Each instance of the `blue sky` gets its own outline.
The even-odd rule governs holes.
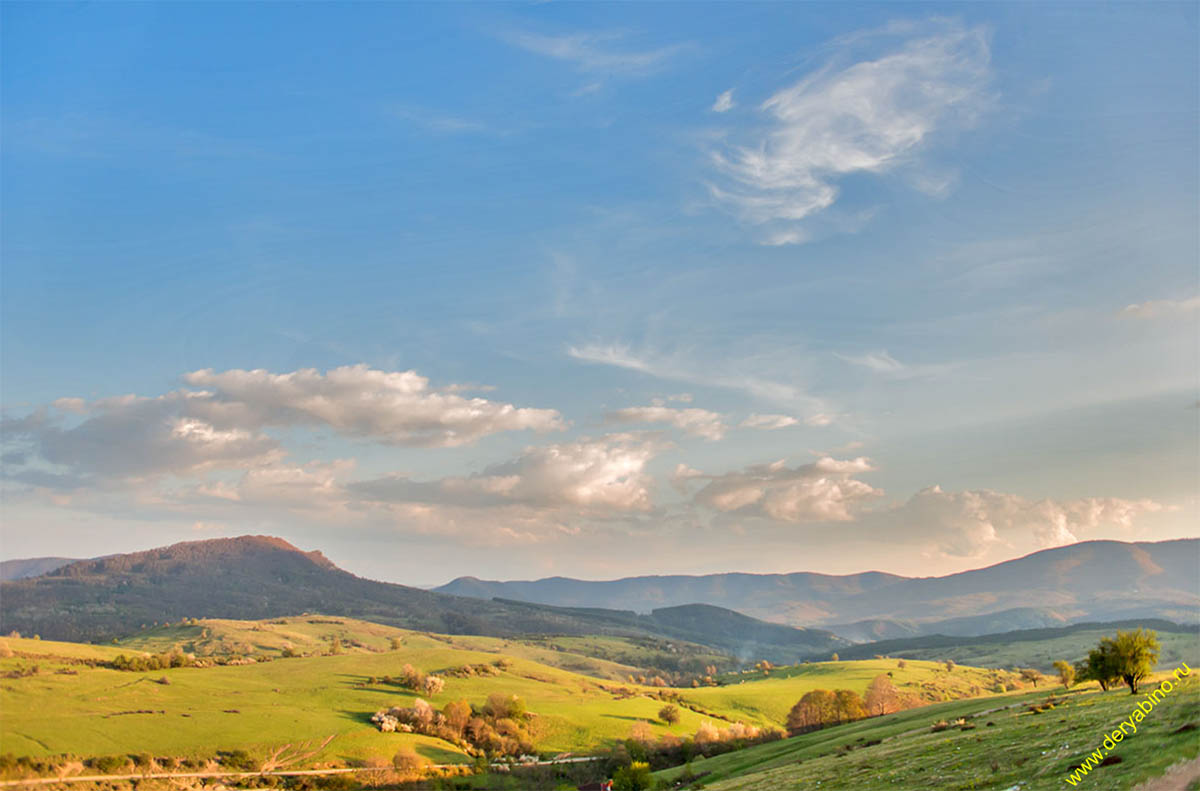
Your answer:
[[[2,395],[5,412],[3,556],[88,555],[246,532],[278,534],[372,577],[426,585],[461,574],[493,577],[800,570],[944,573],[1086,538],[1157,539],[1196,534],[1200,297],[1196,5],[868,4],[11,4],[3,4]]]

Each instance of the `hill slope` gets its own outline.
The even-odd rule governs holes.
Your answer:
[[[874,572],[839,577],[807,573],[774,575],[722,574],[693,577],[636,577],[600,583],[558,577],[534,581],[494,582],[463,577],[434,590],[460,595],[595,607],[629,607],[643,612],[657,604],[709,603],[770,621],[800,626],[820,626],[853,640],[888,638],[935,632],[971,635],[1076,622],[1154,616],[1195,622],[1200,600],[1196,571],[1200,563],[1200,538],[1160,542],[1091,541],[1047,550],[985,568],[935,578],[907,578]]]
[[[748,645],[773,662],[791,661],[813,653],[823,653],[845,643],[826,631],[791,629],[716,609],[699,619],[684,613],[665,614],[658,619],[621,611],[556,608],[517,602],[482,601],[359,578],[336,567],[319,552],[303,552],[281,539],[259,536],[182,543],[164,548],[73,563],[36,578],[2,583],[0,587],[0,632],[37,633],[48,639],[105,640],[129,634],[149,624],[198,617],[254,620],[316,611],[407,628],[449,633],[504,636],[538,634],[652,636],[685,640],[730,651]]]

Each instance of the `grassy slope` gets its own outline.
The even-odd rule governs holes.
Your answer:
[[[222,749],[244,748],[261,754],[273,745],[339,734],[320,759],[346,761],[393,754],[404,743],[416,744],[420,752],[437,761],[463,760],[449,745],[418,736],[378,733],[367,721],[373,712],[388,705],[410,704],[414,696],[392,686],[356,686],[370,676],[396,675],[406,662],[430,673],[469,663],[491,663],[499,653],[514,659],[510,669],[495,677],[447,678],[446,689],[431,701],[440,706],[459,697],[480,704],[494,690],[521,695],[538,716],[539,748],[545,751],[585,750],[627,737],[636,720],[652,720],[654,733],[692,734],[707,717],[684,708],[681,721],[672,728],[654,720],[663,702],[642,695],[621,699],[601,687],[615,684],[536,662],[526,654],[541,652],[569,662],[571,655],[485,637],[444,637],[380,627],[385,630],[374,636],[386,645],[398,634],[405,643],[400,650],[378,653],[359,648],[340,655],[285,659],[260,664],[133,673],[83,667],[43,655],[108,658],[131,648],[6,639],[17,656],[0,660],[0,672],[39,664],[38,675],[0,680],[0,751],[43,756],[67,752],[83,756],[133,752],[200,757]],[[888,662],[821,663],[775,671],[772,678],[754,678],[728,687],[680,690],[685,699],[714,714],[763,725],[780,725],[789,707],[807,690],[820,686],[862,689]],[[322,628],[341,628],[330,624],[271,624],[279,629],[254,631],[254,625],[233,623],[225,636],[252,636],[268,644],[283,634],[293,644],[305,636],[319,646]],[[912,662],[905,671],[894,670],[898,685],[943,682],[951,686],[984,677],[984,670],[956,669],[953,682],[931,664]],[[141,639],[140,647],[159,651],[192,634],[191,627],[168,627]],[[365,642],[373,625],[342,624]],[[169,685],[154,683],[165,676]]]
[[[390,650],[391,638],[413,634],[408,630],[354,619],[317,615],[254,621],[215,619],[195,620],[192,625],[174,624],[152,627],[115,643],[121,647],[156,653],[177,649],[203,656],[227,654],[280,656],[286,646],[305,656],[327,653],[331,638],[337,637],[349,652]],[[611,636],[568,637],[517,639],[456,635],[439,637],[448,644],[458,647],[505,654],[600,678],[624,681],[629,675],[654,674],[653,667],[675,655],[656,646],[671,644],[665,641]],[[682,644],[678,648],[688,650],[690,656],[715,664],[728,663],[728,656],[702,652],[699,647]]]
[[[927,660],[950,659],[961,664],[989,667],[1034,667],[1049,673],[1054,661],[1062,659],[1073,663],[1086,657],[1088,651],[1095,647],[1103,636],[1112,636],[1116,630],[1111,628],[1081,631],[1049,639],[1006,642],[971,643],[969,638],[961,638],[962,645],[932,648],[898,649],[887,651],[892,656]],[[1176,667],[1181,660],[1193,666],[1200,663],[1200,634],[1194,633],[1168,632],[1159,630],[1157,634],[1162,647],[1159,669]]]
[[[1011,789],[1020,784],[1021,791],[1064,788],[1064,779],[1140,701],[1125,690],[1101,693],[1093,687],[1064,693],[1061,688],[992,698],[956,701],[831,728],[779,742],[694,762],[691,771],[708,774],[700,781],[710,791],[773,791],[802,788],[861,789]],[[1132,788],[1138,782],[1158,775],[1175,762],[1200,755],[1199,732],[1171,733],[1187,722],[1196,722],[1200,700],[1200,682],[1193,676],[1150,713],[1135,736],[1129,737],[1113,751],[1123,762],[1093,770],[1077,787],[1095,790]],[[965,716],[976,729],[932,732],[929,725],[940,719],[952,720]],[[1061,701],[1052,709],[1033,715],[1027,704],[1044,702],[1050,695]],[[664,780],[678,779],[682,768],[658,773]],[[875,739],[883,743],[864,746]]]

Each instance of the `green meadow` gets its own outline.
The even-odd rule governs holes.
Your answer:
[[[411,705],[416,695],[397,686],[369,682],[372,677],[397,676],[405,664],[446,678],[445,690],[428,699],[437,706],[462,698],[478,705],[496,691],[522,696],[533,714],[538,748],[543,754],[593,751],[630,736],[634,723],[648,721],[653,734],[691,735],[705,722],[741,721],[758,726],[781,727],[791,706],[806,692],[817,687],[848,688],[862,693],[873,676],[889,671],[900,690],[932,701],[960,695],[985,694],[996,672],[960,667],[949,673],[939,664],[912,661],[901,671],[894,660],[810,664],[730,677],[727,686],[668,690],[583,674],[562,665],[584,665],[607,676],[624,677],[635,669],[564,651],[495,638],[430,635],[344,619],[311,616],[266,622],[207,621],[153,628],[116,646],[97,646],[24,639],[3,639],[13,656],[0,658],[0,711],[0,752],[40,757],[68,753],[81,757],[127,753],[203,758],[222,750],[244,749],[261,756],[283,743],[335,738],[316,761],[346,764],[391,756],[405,745],[437,763],[466,762],[467,756],[448,743],[413,734],[379,733],[368,719],[376,710],[395,705]],[[86,666],[81,660],[111,660],[119,654],[189,648],[201,655],[221,645],[247,644],[262,657],[278,657],[285,647],[306,655],[247,664],[132,672]],[[681,695],[681,721],[671,726],[658,720],[664,692]],[[503,658],[504,668],[489,676],[454,677],[446,671],[465,665],[494,664]],[[340,654],[328,656],[331,632],[344,641]]]
[[[1088,651],[1096,646],[1102,637],[1113,635],[1113,628],[1080,631],[1049,639],[1000,642],[991,641],[972,643],[969,638],[963,638],[963,645],[929,648],[901,649],[890,652],[893,656],[920,659],[950,659],[961,664],[991,667],[1034,667],[1049,673],[1055,660],[1063,660],[1072,662],[1086,657]],[[1193,666],[1200,665],[1200,634],[1193,632],[1173,632],[1158,630],[1157,634],[1161,647],[1158,669],[1175,668],[1181,661]]]
[[[1175,688],[1138,726],[1137,734],[1126,738],[1111,752],[1119,761],[1093,769],[1073,787],[1065,779],[1132,710],[1142,696],[1132,697],[1126,688],[1101,693],[1094,684],[1066,691],[1059,687],[992,698],[953,701],[825,729],[784,740],[692,762],[689,766],[660,771],[658,777],[672,785],[693,777],[682,785],[714,791],[781,791],[795,789],[1019,789],[1025,791],[1074,787],[1094,791],[1134,788],[1140,782],[1161,775],[1168,767],[1200,756],[1200,682],[1194,676]],[[942,721],[951,726],[936,732],[933,726]],[[961,717],[966,727],[953,725]],[[1146,684],[1146,693],[1157,685]]]

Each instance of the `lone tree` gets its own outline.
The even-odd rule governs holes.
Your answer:
[[[668,704],[659,710],[658,715],[661,720],[670,725],[676,724],[680,719],[680,713],[678,708],[672,704]]]
[[[1100,642],[1102,646],[1107,643],[1113,659],[1113,668],[1117,676],[1129,686],[1131,694],[1137,694],[1138,684],[1150,674],[1158,660],[1161,647],[1155,631],[1139,629],[1137,631],[1117,632],[1115,639],[1105,638]]]
[[[1037,670],[1033,668],[1027,668],[1019,670],[1022,679],[1033,684],[1034,688],[1036,688],[1039,680],[1042,678],[1042,674]]]
[[[1052,664],[1058,673],[1061,682],[1065,688],[1070,688],[1075,680],[1077,670],[1064,660],[1057,660]]]
[[[839,655],[837,652],[833,652],[831,656],[831,661],[836,662],[840,661],[839,660]]]
[[[885,674],[880,674],[874,678],[868,687],[864,699],[865,707],[868,714],[875,716],[894,712],[898,710],[900,705],[899,694],[889,677]]]

